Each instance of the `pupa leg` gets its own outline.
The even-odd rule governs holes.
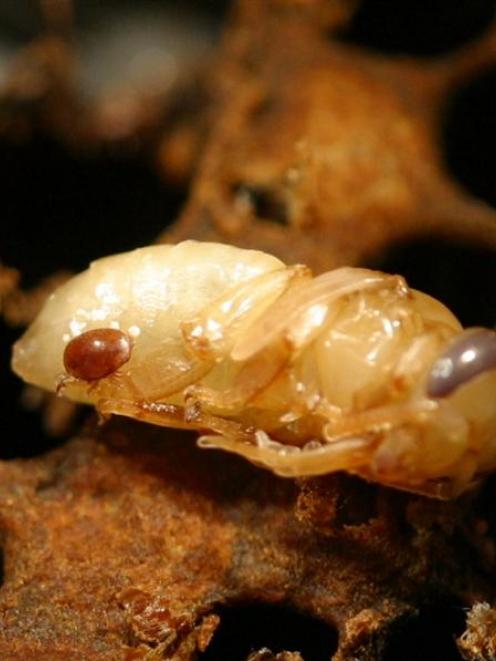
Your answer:
[[[148,384],[145,395],[140,398],[149,402],[162,401],[174,394],[179,393],[206,376],[215,366],[216,362],[212,359],[196,359],[194,357],[180,369],[176,365],[169,366],[165,365],[161,372],[160,385],[153,391]],[[128,377],[131,381],[133,377]]]
[[[200,407],[185,407],[159,402],[143,402],[109,398],[98,401],[96,407],[98,412],[104,419],[113,414],[132,418],[160,426],[183,429],[207,429],[222,435],[226,435],[240,443],[246,443],[253,440],[253,433],[243,429],[239,423],[214,416],[202,411]]]
[[[231,357],[238,362],[249,359],[278,338],[284,337],[295,350],[307,344],[324,323],[330,303],[344,296],[369,289],[396,289],[399,295],[404,295],[409,291],[403,277],[388,275],[367,269],[344,267],[321,275],[311,280],[297,283],[286,291],[236,342],[231,352]]]
[[[343,439],[329,443],[321,444],[315,443],[315,447],[307,447],[301,448],[285,445],[272,440],[263,432],[255,432],[255,443],[240,442],[236,437],[225,435],[204,435],[199,438],[198,445],[206,449],[221,449],[241,456],[253,463],[265,467],[281,477],[298,477],[322,475],[343,470],[359,476],[369,481],[421,495],[441,499],[450,499],[478,485],[474,478],[468,481],[441,479],[412,483],[390,480],[385,476],[378,477],[368,468],[376,445],[369,440],[356,437]]]
[[[398,427],[406,423],[414,423],[417,418],[427,415],[436,409],[437,404],[430,400],[423,400],[416,403],[404,403],[388,405],[356,413],[349,413],[345,416],[335,417],[332,422],[328,422],[323,429],[323,437],[329,442],[334,442],[348,436],[365,435],[370,432],[387,431],[393,427]]]
[[[281,356],[277,344],[265,354],[248,361],[241,369],[235,382],[228,392],[218,392],[210,388],[194,385],[204,378],[227,352],[226,345],[232,343],[241,322],[246,323],[286,290],[297,282],[311,278],[307,267],[297,266],[285,267],[272,272],[263,274],[227,292],[201,312],[196,318],[183,322],[181,326],[185,346],[190,355],[188,368],[179,370],[176,366],[162,370],[160,387],[152,392],[148,386],[146,396],[138,392],[131,375],[120,374],[113,384],[113,388],[118,388],[123,400],[161,402],[171,395],[186,390],[188,397],[206,406],[226,412],[239,408],[272,380],[284,364],[287,355]],[[101,399],[106,399],[106,385],[102,381]]]
[[[271,345],[243,364],[229,388],[225,390],[218,390],[201,385],[194,385],[186,389],[185,396],[188,400],[198,402],[201,407],[207,410],[216,412],[222,415],[234,415],[245,407],[254,398],[271,384],[288,362],[289,353],[284,341],[279,341]]]
[[[341,470],[351,471],[366,464],[370,458],[371,444],[369,440],[358,438],[349,438],[330,444],[319,444],[315,443],[315,447],[307,446],[303,448],[283,444],[272,440],[263,432],[257,431],[255,435],[256,443],[240,443],[234,438],[224,435],[220,436],[206,435],[199,438],[198,443],[200,447],[225,450],[239,455],[258,465],[262,466],[283,477],[298,477],[325,474]]]
[[[163,403],[151,403],[135,400],[105,398],[97,401],[96,405],[96,409],[100,416],[104,419],[114,414],[124,416],[162,426],[178,428],[188,428],[191,426],[184,422],[184,412],[182,408],[177,406]]]
[[[297,284],[311,278],[311,272],[304,266],[296,265],[260,275],[229,290],[203,310],[198,316],[180,323],[184,342],[191,355],[200,360],[211,359],[227,355],[241,328],[248,326],[256,320],[275,300]]]

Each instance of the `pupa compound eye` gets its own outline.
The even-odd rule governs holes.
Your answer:
[[[434,362],[427,381],[427,396],[435,398],[443,398],[448,396],[456,390],[476,377],[483,373],[496,368],[496,332],[488,329],[480,328],[478,329],[468,329],[458,337],[454,341],[442,355]]]
[[[63,359],[65,369],[69,375],[83,381],[92,382],[107,377],[115,372],[130,359],[132,346],[129,336],[122,331],[110,328],[88,330],[70,340],[65,349]]]
[[[94,404],[102,415],[117,414],[168,427],[201,430],[200,445],[232,452],[287,478],[345,470],[386,485],[438,497],[451,497],[468,488],[478,476],[496,470],[496,334],[484,329],[464,331],[455,316],[438,300],[408,288],[403,278],[364,268],[342,267],[314,277],[303,265],[287,266],[269,254],[219,244],[187,241],[174,245],[152,246],[98,260],[54,292],[36,320],[14,347],[13,368],[25,381],[56,391],[73,400]],[[459,397],[451,394],[466,382],[470,384]],[[77,327],[89,329],[66,343]],[[139,352],[132,342],[139,336]]]

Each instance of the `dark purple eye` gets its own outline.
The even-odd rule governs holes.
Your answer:
[[[431,369],[427,384],[427,393],[428,397],[440,398],[448,396],[458,388],[483,372],[496,368],[496,332],[486,329],[469,329],[457,338],[451,346],[436,360]]]

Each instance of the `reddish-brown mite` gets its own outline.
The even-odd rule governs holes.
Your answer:
[[[87,331],[72,339],[66,346],[63,359],[65,368],[68,374],[80,380],[89,381],[95,381],[108,376],[117,370],[130,359],[132,346],[129,336],[122,331],[109,328],[101,328]]]

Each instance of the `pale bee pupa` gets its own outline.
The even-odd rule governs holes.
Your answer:
[[[314,277],[306,266],[287,266],[271,255],[219,244],[188,241],[175,245],[152,246],[98,260],[51,295],[36,320],[14,347],[13,368],[24,380],[77,401],[93,404],[103,416],[118,414],[165,426],[203,430],[199,445],[234,452],[283,476],[298,477],[344,470],[382,484],[437,497],[454,497],[496,467],[496,332],[480,328],[464,330],[453,314],[440,302],[408,287],[402,277],[362,268],[345,267]]]

